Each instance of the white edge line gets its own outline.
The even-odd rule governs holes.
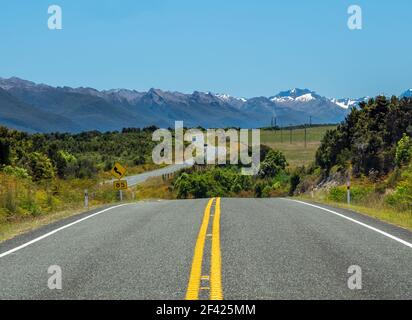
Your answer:
[[[412,243],[410,243],[397,237],[376,228],[368,225],[352,218],[346,216],[337,212],[315,205],[308,203],[302,201],[284,198],[284,200],[287,200],[299,203],[316,208],[323,210],[336,215],[343,218],[360,225],[364,227],[374,231],[391,239],[403,244],[404,245],[410,248],[412,248]]]
[[[124,206],[129,204],[123,204],[115,206],[114,206],[100,211],[90,215],[58,228],[41,236],[36,238],[17,247],[0,254],[0,258],[2,258],[17,251],[37,242],[50,236],[56,233],[72,226],[83,221],[91,218],[95,216],[110,210]]]

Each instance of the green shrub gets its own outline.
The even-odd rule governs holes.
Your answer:
[[[17,211],[17,200],[15,187],[13,187],[9,186],[6,191],[4,197],[3,204],[4,202],[4,207],[8,212],[8,214],[12,215],[16,213]]]
[[[27,165],[30,171],[31,171],[31,175],[35,181],[50,180],[54,178],[55,174],[54,168],[51,161],[48,157],[43,154],[38,152],[36,152],[29,154]]]
[[[369,195],[373,192],[373,188],[371,187],[357,186],[352,186],[351,189],[351,201],[354,203],[360,203],[365,200],[366,200]],[[337,186],[339,187],[334,187],[330,189],[328,196],[329,201],[340,202],[346,202],[347,200],[347,187],[345,186]]]
[[[14,167],[9,165],[5,167],[4,166],[3,171],[4,173],[15,177],[24,179],[28,179],[30,176],[27,170],[23,168],[18,167]]]
[[[397,209],[404,210],[412,211],[412,165],[410,165],[402,174],[401,180],[398,184],[396,188],[394,193],[390,195],[385,198],[386,203],[392,207]]]
[[[259,174],[262,178],[273,177],[275,176],[282,171],[286,169],[287,163],[286,159],[282,152],[276,150],[270,150],[261,164]]]
[[[412,142],[409,136],[405,134],[403,134],[403,136],[401,140],[397,143],[395,159],[398,166],[401,166],[407,164],[411,161],[412,157]]]
[[[262,191],[262,198],[266,198],[270,197],[271,192],[273,191],[273,187],[269,185],[268,185],[264,187]]]
[[[76,157],[68,152],[63,150],[59,150],[56,155],[55,161],[56,165],[57,173],[60,177],[64,178],[65,177],[70,177],[74,176],[77,169],[76,163],[77,161]]]
[[[339,187],[335,187],[331,188],[328,195],[328,199],[331,201],[338,202],[342,202],[346,201],[347,193],[346,188],[341,186]]]

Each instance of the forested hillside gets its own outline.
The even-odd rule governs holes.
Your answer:
[[[400,100],[395,97],[388,99],[384,97],[377,97],[376,99],[372,99],[367,103],[361,103],[360,109],[353,109],[344,122],[335,130],[331,130],[326,134],[316,155],[316,162],[320,167],[328,172],[334,166],[346,167],[352,165],[352,172],[355,176],[366,175],[383,176],[399,166],[405,159],[398,159],[396,155],[397,144],[404,135],[412,136],[412,99],[405,99]]]
[[[307,195],[316,200],[331,202],[335,204],[346,204],[346,183],[348,178],[351,183],[351,206],[365,213],[412,229],[412,98],[399,99],[395,97],[390,98],[378,97],[361,104],[359,109],[353,109],[344,122],[335,129],[326,133],[316,154],[316,162],[308,168],[303,168],[298,178],[299,182],[294,193],[298,195]]]
[[[0,127],[0,164],[4,170],[17,172],[21,175],[26,175],[31,177],[33,181],[47,180],[56,177],[63,179],[74,178],[94,178],[99,171],[109,171],[116,160],[130,167],[151,162],[151,152],[154,146],[151,137],[154,127],[142,129],[125,129],[121,132],[110,132],[102,133],[97,131],[85,132],[78,134],[59,133],[41,134],[29,134]]]
[[[96,131],[77,134],[29,134],[0,127],[0,240],[7,237],[8,226],[20,221],[27,221],[38,216],[46,217],[45,213],[56,213],[63,214],[83,209],[85,188],[89,193],[89,202],[90,206],[106,204],[118,200],[118,195],[113,189],[112,184],[101,184],[107,179],[112,178],[108,172],[116,160],[128,167],[128,174],[137,173],[155,168],[151,161],[151,153],[154,143],[151,138],[152,133],[155,128],[137,129],[125,129],[121,132],[111,132],[101,133]],[[132,193],[128,191],[124,195],[125,200],[133,198]]]

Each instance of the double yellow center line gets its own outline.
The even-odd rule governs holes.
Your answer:
[[[213,198],[209,200],[204,212],[203,220],[201,226],[195,247],[192,265],[186,296],[186,300],[198,300],[201,287],[201,279],[209,279],[210,283],[210,300],[223,300],[221,273],[221,261],[220,238],[220,198]],[[204,250],[209,223],[211,215],[211,210],[213,203],[216,199],[211,238],[212,236],[210,267],[210,276],[202,275],[202,269]]]

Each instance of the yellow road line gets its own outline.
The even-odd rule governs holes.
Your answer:
[[[221,260],[220,237],[220,198],[216,198],[215,213],[213,221],[212,237],[211,260],[210,283],[210,300],[223,300],[222,286],[221,275]]]
[[[199,298],[200,281],[202,268],[203,255],[206,235],[207,230],[209,223],[211,206],[215,198],[209,199],[209,201],[205,209],[202,224],[198,236],[195,248],[194,253],[191,270],[186,296],[185,300],[198,300]]]

